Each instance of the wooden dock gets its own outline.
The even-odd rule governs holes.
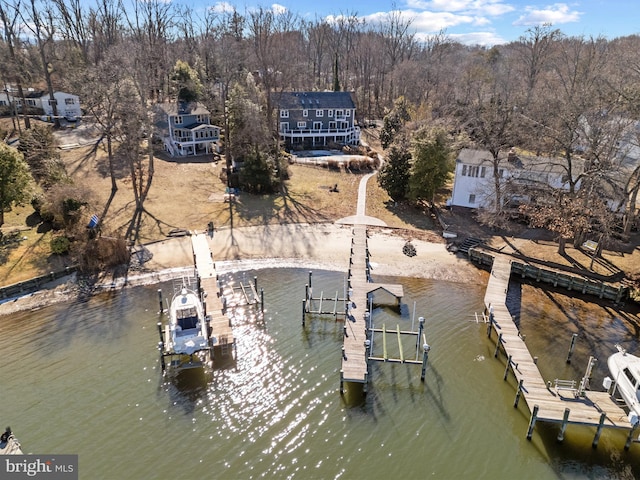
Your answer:
[[[191,236],[193,253],[199,292],[203,301],[205,316],[209,318],[210,336],[214,338],[213,347],[214,354],[227,355],[231,348],[235,348],[235,342],[230,319],[226,313],[226,309],[218,282],[213,256],[208,244],[206,234],[195,234]]]
[[[365,392],[368,379],[368,354],[367,345],[370,314],[369,307],[369,293],[382,288],[399,299],[403,297],[403,289],[402,285],[370,283],[369,252],[367,242],[367,226],[362,224],[356,224],[353,228],[353,233],[351,247],[350,264],[348,272],[348,285],[346,310],[345,314],[341,369],[340,374],[340,392],[344,393],[344,382],[360,383],[365,385]]]
[[[633,439],[636,428],[630,424],[626,414],[611,397],[608,393],[568,388],[554,388],[544,380],[505,304],[509,281],[512,269],[509,257],[502,255],[495,255],[484,300],[489,316],[488,336],[491,337],[492,327],[498,335],[495,352],[496,358],[502,348],[507,358],[507,362],[504,379],[512,371],[518,385],[514,405],[517,409],[519,398],[523,397],[531,413],[527,436],[530,440],[536,422],[560,423],[561,427],[558,437],[559,442],[563,439],[567,425],[583,425],[596,427],[596,434],[593,443],[593,447],[597,446],[603,428],[623,429],[629,432],[624,449],[628,449]]]
[[[617,304],[628,296],[629,287],[621,284],[611,284],[602,280],[598,280],[581,275],[556,269],[533,265],[525,261],[512,257],[511,266],[511,274],[522,276],[522,278],[550,284],[554,286],[588,295],[593,295],[601,298],[612,300]],[[491,267],[496,255],[481,248],[469,248],[468,253],[469,260],[480,265]]]

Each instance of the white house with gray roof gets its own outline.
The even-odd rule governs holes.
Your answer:
[[[155,108],[156,114],[156,127],[163,136],[165,150],[172,156],[192,156],[219,152],[218,143],[220,139],[220,127],[210,124],[210,113],[202,104],[195,102],[190,103],[178,102],[167,103],[157,104]]]
[[[513,150],[499,155],[499,164],[498,175],[501,186],[503,206],[511,206],[515,207],[520,203],[527,202],[536,191],[555,189],[568,189],[569,185],[566,177],[567,173],[561,162],[552,158],[518,155]],[[495,186],[493,158],[490,152],[482,150],[462,149],[456,159],[452,195],[450,205],[472,208],[487,208],[492,209],[495,202]]]
[[[281,140],[285,142],[287,148],[301,147],[306,149],[324,147],[331,143],[335,143],[343,145],[359,145],[360,130],[355,121],[355,104],[349,92],[282,92],[273,95],[274,105],[277,105],[278,129]]]

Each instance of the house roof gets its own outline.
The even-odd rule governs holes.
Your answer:
[[[334,109],[354,109],[355,105],[349,92],[282,92],[280,93],[275,93],[273,97],[276,104],[282,109],[325,109],[329,108]]]
[[[519,169],[539,173],[557,173],[561,174],[566,172],[566,160],[559,158],[541,157],[530,155],[526,155],[516,154],[510,162],[509,157],[509,152],[506,151],[499,154],[499,163],[502,168],[514,170]],[[457,160],[458,161],[468,165],[492,165],[493,159],[491,153],[485,150],[466,149],[462,149],[458,155]],[[574,158],[574,167],[583,168],[583,160],[578,158]]]
[[[183,102],[178,103],[174,102],[158,103],[156,107],[164,113],[168,115],[209,115],[210,113],[205,107],[204,105],[198,102],[191,102],[187,103]]]
[[[46,95],[48,95],[47,91],[42,90],[39,90],[35,91],[30,91],[24,92],[24,97],[27,98],[41,98]]]
[[[198,130],[206,128],[221,128],[214,125],[203,123],[197,122],[195,122],[190,124],[177,126],[176,128],[194,130]]]

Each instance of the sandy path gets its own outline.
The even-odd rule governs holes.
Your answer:
[[[288,224],[216,230],[209,242],[216,264],[221,271],[238,271],[271,267],[294,267],[314,269],[325,269],[346,272],[348,268],[352,233],[350,225],[326,224]],[[371,257],[372,275],[417,277],[465,283],[476,283],[485,281],[484,273],[466,260],[447,251],[444,244],[412,240],[417,255],[410,257],[403,253],[404,239],[394,234],[392,229],[378,228],[370,232],[369,247]],[[194,268],[190,237],[186,236],[168,239],[145,246],[147,260],[138,268],[129,272],[126,278],[110,279],[99,285],[104,289],[118,289],[127,286],[155,283],[177,277],[186,270]],[[36,309],[46,305],[75,298],[80,291],[73,277],[69,282],[53,285],[47,289],[0,304],[0,316],[22,310]]]
[[[225,264],[229,261],[252,260],[251,265],[263,263],[268,266],[281,265],[285,266],[294,265],[329,269],[347,272],[352,232],[350,226],[333,224],[289,224],[216,230],[213,237],[209,241],[214,260]],[[483,273],[466,260],[447,251],[444,243],[434,243],[417,240],[410,241],[417,251],[415,257],[409,257],[403,253],[404,239],[394,234],[392,229],[378,228],[370,232],[369,245],[373,274],[427,278],[467,283],[481,282]],[[146,246],[154,257],[144,265],[146,270],[157,271],[191,265],[192,257],[189,237],[181,237]]]

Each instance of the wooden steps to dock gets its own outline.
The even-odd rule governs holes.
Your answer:
[[[497,334],[495,357],[503,350],[507,358],[505,373],[505,380],[510,370],[514,376],[518,385],[514,406],[517,407],[519,399],[523,397],[531,413],[527,438],[531,439],[535,423],[539,421],[562,424],[558,439],[563,439],[568,424],[594,426],[597,430],[593,443],[596,447],[603,428],[615,428],[629,431],[625,448],[629,448],[636,428],[630,424],[625,411],[621,409],[608,393],[601,392],[554,389],[544,380],[505,304],[511,272],[511,263],[509,257],[497,254],[494,258],[484,300],[489,317],[488,336],[490,337],[493,329]]]

